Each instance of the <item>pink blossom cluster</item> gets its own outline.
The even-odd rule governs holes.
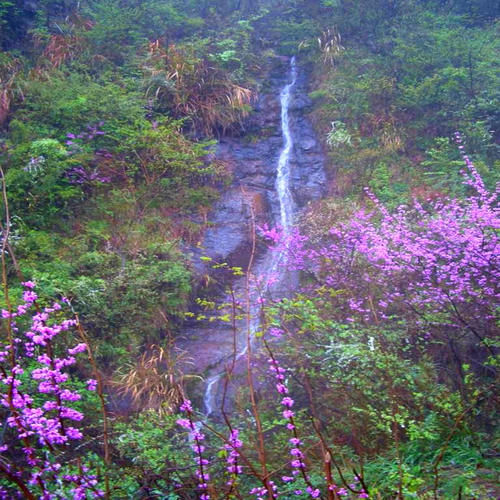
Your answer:
[[[266,500],[268,497],[268,488],[263,486],[259,486],[251,489],[249,493],[256,496],[256,500]],[[277,498],[279,497],[277,485],[271,480],[267,480],[268,484],[272,492],[272,497]]]
[[[272,354],[268,361],[269,369],[276,381],[275,387],[281,397],[282,415],[288,421],[286,427],[294,434],[289,440],[289,453],[291,457],[290,464],[292,470],[290,475],[283,475],[281,478],[284,483],[293,484],[300,475],[306,484],[305,491],[298,488],[293,491],[296,496],[306,493],[312,498],[321,498],[321,490],[311,483],[311,479],[307,473],[304,453],[301,448],[303,443],[299,436],[297,427],[294,420],[295,414],[292,408],[296,402],[290,397],[285,375],[286,371]],[[345,488],[329,483],[328,478],[325,477],[328,489],[340,496],[349,495],[349,491]],[[352,493],[357,491],[358,498],[369,498],[368,494],[356,484],[350,485]]]
[[[369,498],[369,496],[363,488],[359,483],[359,478],[355,476],[354,482],[349,484],[349,489],[342,487],[338,486],[335,484],[330,484],[328,487],[329,490],[335,492],[336,496],[347,498],[352,497],[353,493],[357,495],[357,498],[362,499]]]
[[[269,369],[276,381],[275,387],[277,391],[282,397],[281,401],[283,418],[287,420],[286,427],[292,432],[293,436],[289,441],[290,448],[289,453],[291,457],[290,464],[292,469],[291,476],[286,475],[282,476],[282,481],[286,483],[293,483],[300,474],[306,483],[306,491],[311,498],[319,498],[321,494],[320,490],[312,485],[311,480],[306,470],[305,456],[301,448],[303,443],[299,437],[294,419],[295,414],[292,408],[296,402],[288,395],[289,391],[287,385],[285,376],[286,370],[280,366],[279,361],[273,356],[268,359]],[[303,494],[302,490],[296,489],[294,495],[299,495]]]
[[[107,176],[102,175],[97,168],[89,169],[82,166],[75,166],[66,172],[66,174],[72,184],[82,184],[95,182],[102,183],[107,183],[111,182],[111,178]]]
[[[97,124],[90,124],[86,126],[86,130],[78,134],[70,133],[66,134],[67,139],[66,141],[66,145],[71,146],[75,146],[75,140],[81,140],[88,141],[92,140],[97,136],[105,135],[105,132],[101,128],[105,123],[102,121]]]
[[[308,237],[300,233],[299,228],[293,228],[286,232],[279,226],[275,227],[270,227],[266,224],[258,227],[259,233],[269,245],[271,249],[286,256],[286,266],[291,270],[302,270],[307,263],[308,257],[306,249],[308,241]]]
[[[343,292],[338,299],[337,309],[346,321],[372,322],[386,319],[402,311],[420,326],[425,324],[428,329],[441,325],[448,327],[487,332],[491,329],[495,315],[495,307],[500,297],[498,286],[500,279],[500,256],[498,231],[500,224],[498,201],[499,189],[489,192],[469,157],[463,153],[465,165],[464,181],[471,189],[471,195],[464,200],[450,199],[414,201],[412,207],[400,206],[393,214],[367,189],[366,193],[376,211],[359,210],[347,221],[332,228],[321,244],[309,245],[305,236],[288,238],[267,230],[263,232],[292,255],[288,262],[296,268],[311,272],[321,284]],[[459,134],[456,139],[461,143]]]
[[[36,304],[38,297],[34,290],[35,284],[29,280],[24,284],[23,301],[15,310],[2,310],[1,315],[8,324],[9,339],[0,349],[0,403],[5,409],[7,427],[13,431],[13,436],[8,435],[9,443],[1,445],[1,451],[4,456],[0,469],[13,483],[41,492],[43,498],[56,498],[50,491],[50,484],[57,480],[74,485],[74,498],[84,498],[80,495],[90,493],[95,499],[104,495],[97,487],[97,479],[84,472],[74,475],[64,475],[62,465],[55,460],[54,452],[58,448],[68,446],[72,440],[79,440],[84,436],[74,424],[83,420],[83,414],[71,407],[71,403],[80,400],[81,394],[65,386],[69,378],[67,369],[76,363],[75,355],[87,350],[87,344],[81,343],[66,351],[66,355],[56,357],[54,341],[59,334],[69,330],[76,324],[75,320],[65,320],[58,321],[53,318],[61,309],[59,302],[40,310]],[[19,333],[19,325],[32,309],[36,309],[22,338]],[[29,393],[30,380],[35,383],[39,397]],[[88,384],[89,389],[95,388],[95,381],[91,380]],[[19,455],[18,446],[21,447],[24,463]],[[15,463],[9,460],[9,455],[16,457]]]
[[[205,439],[205,435],[200,430],[199,426],[196,425],[193,419],[193,410],[191,402],[192,401],[185,399],[180,407],[180,411],[186,413],[186,418],[181,418],[177,420],[177,424],[189,431],[189,438],[192,443],[192,448],[195,453],[196,470],[196,474],[198,482],[198,489],[200,493],[200,500],[210,500],[209,487],[208,481],[210,480],[210,476],[208,472],[208,467],[209,463],[207,459],[203,458],[203,453],[206,447],[202,444]]]
[[[80,152],[82,150],[81,146],[86,142],[92,141],[92,140],[107,133],[100,128],[105,124],[102,121],[97,124],[87,125],[86,130],[78,134],[70,133],[66,134],[67,139],[65,143],[69,148],[70,155]],[[76,184],[80,184],[96,182],[101,183],[107,183],[111,182],[111,178],[107,176],[102,175],[97,167],[91,168],[86,168],[80,165],[72,168],[66,171],[66,175],[71,183]],[[98,161],[103,158],[110,158],[111,154],[105,150],[100,150],[95,152],[95,159]]]
[[[242,447],[242,442],[239,438],[239,431],[236,429],[232,429],[227,442],[224,446],[224,448],[228,454],[227,459],[227,471],[230,475],[230,479],[228,480],[227,485],[232,487],[235,483],[238,477],[238,475],[242,474],[242,468],[240,464],[239,466],[238,460],[240,456],[238,449]]]
[[[482,318],[483,323],[493,318],[493,308],[499,297],[497,286],[500,276],[500,254],[498,246],[498,230],[500,226],[496,196],[487,192],[477,171],[468,163],[470,175],[465,178],[476,190],[476,194],[465,201],[447,200],[428,203],[427,208],[415,200],[413,210],[403,206],[390,215],[372,194],[368,193],[377,206],[381,219],[376,222],[374,216],[363,211],[357,212],[350,221],[330,231],[331,243],[318,252],[311,250],[311,257],[317,264],[328,259],[333,263],[328,268],[327,284],[340,288],[346,284],[355,291],[354,296],[363,297],[362,301],[350,300],[349,306],[353,314],[357,314],[367,321],[373,320],[376,312],[383,318],[389,315],[396,306],[436,318],[436,313],[445,313],[446,321],[458,326],[467,325],[472,318]],[[353,288],[351,277],[362,281]],[[363,266],[360,256],[369,266]],[[365,293],[359,295],[360,287]]]

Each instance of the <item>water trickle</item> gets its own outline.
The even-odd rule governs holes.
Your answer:
[[[276,189],[278,196],[280,207],[280,213],[281,225],[284,232],[288,234],[293,223],[294,204],[292,195],[290,189],[290,157],[293,145],[293,140],[291,132],[289,116],[289,107],[292,91],[297,79],[297,71],[295,57],[291,58],[291,82],[286,85],[282,90],[280,95],[281,103],[281,125],[284,145],[279,158],[277,172]]]
[[[293,139],[291,131],[289,115],[289,107],[293,89],[297,80],[296,58],[292,57],[290,63],[290,79],[280,92],[281,114],[281,129],[284,144],[279,157],[275,187],[279,203],[280,226],[285,235],[289,234],[293,224],[295,205],[290,187],[290,159],[293,147]],[[273,291],[279,288],[286,279],[286,270],[284,265],[286,258],[285,252],[271,252],[265,256],[260,272],[264,276],[272,276],[274,280]],[[220,372],[207,379],[204,396],[205,414],[208,416],[214,412],[216,405],[216,396],[219,382],[226,373]],[[254,305],[250,313],[252,320],[250,327],[251,335],[259,328],[258,308]],[[235,356],[236,362],[248,353],[248,344],[246,343]]]
[[[213,413],[215,406],[216,402],[215,400],[217,385],[220,380],[225,373],[218,373],[208,379],[206,385],[205,389],[204,398],[205,414],[208,416]]]

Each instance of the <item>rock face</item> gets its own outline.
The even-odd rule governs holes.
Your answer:
[[[295,146],[291,161],[292,177],[292,188],[295,200],[299,208],[304,206],[309,201],[320,198],[325,194],[326,182],[324,167],[324,154],[321,144],[316,135],[311,123],[305,114],[311,106],[311,102],[307,95],[307,72],[299,71],[298,78],[290,108],[290,113],[292,117],[292,132],[294,136]]]
[[[280,219],[280,209],[275,187],[278,161],[283,145],[281,118],[280,92],[289,79],[289,61],[286,59],[276,65],[266,81],[266,89],[262,91],[245,126],[245,134],[240,137],[225,137],[219,143],[216,154],[217,158],[233,168],[233,183],[222,195],[209,216],[210,228],[206,231],[202,250],[197,250],[193,262],[199,273],[209,275],[211,271],[210,266],[200,263],[199,256],[204,254],[217,262],[225,262],[231,266],[247,267],[252,245],[252,211],[257,226],[265,224],[276,226]],[[298,212],[308,201],[321,198],[325,187],[324,158],[321,146],[307,117],[307,112],[311,104],[307,94],[307,72],[299,64],[297,80],[293,90],[289,107],[290,126],[294,145],[290,155],[291,189]],[[234,350],[233,333],[230,327],[223,322],[190,322],[184,326],[185,336],[177,342],[179,347],[186,350],[195,361],[187,370],[201,374],[220,372],[226,360],[230,359]],[[256,273],[266,250],[265,245],[259,244],[253,269]],[[244,282],[236,280],[233,284],[236,290],[244,288]],[[243,339],[236,342],[241,347]]]
[[[242,137],[226,137],[221,140],[217,152],[217,157],[233,167],[233,185],[224,193],[214,208],[210,220],[213,225],[206,233],[204,245],[206,255],[235,265],[235,259],[240,261],[244,252],[248,249],[250,218],[249,202],[252,201],[257,225],[265,223],[275,225],[279,219],[279,208],[275,188],[277,163],[283,144],[281,125],[280,91],[288,78],[287,65],[281,66],[270,77],[267,88],[260,96],[253,112],[246,125],[246,134]],[[290,161],[292,176],[292,190],[296,204],[299,209],[309,201],[320,198],[324,192],[325,182],[323,150],[306,115],[311,103],[307,95],[307,80],[305,71],[300,67],[290,106],[291,127],[294,140],[294,147]]]

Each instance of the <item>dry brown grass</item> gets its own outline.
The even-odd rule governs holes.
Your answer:
[[[322,54],[323,62],[329,64],[333,66],[335,65],[335,60],[341,53],[344,49],[341,43],[341,36],[336,28],[331,28],[333,29],[328,29],[322,32],[321,36],[317,39],[319,48]]]
[[[6,122],[10,112],[12,103],[16,96],[23,98],[23,94],[18,82],[18,77],[22,69],[22,65],[20,60],[16,58],[9,58],[7,61],[0,65],[0,127]]]
[[[146,84],[146,95],[153,97],[160,105],[169,109],[176,118],[188,118],[195,131],[208,135],[219,132],[225,133],[229,129],[242,124],[242,120],[248,115],[253,97],[252,91],[231,81],[227,74],[206,60],[198,58],[194,55],[171,45],[166,48],[161,46],[160,41],[149,44],[149,57],[144,69]]]
[[[120,392],[131,397],[135,410],[152,409],[164,414],[169,414],[175,411],[184,398],[183,384],[189,379],[196,376],[183,374],[179,369],[178,365],[181,361],[186,363],[186,353],[175,348],[170,341],[166,347],[151,345],[143,355],[133,364],[129,365],[128,370],[122,375],[117,383]]]

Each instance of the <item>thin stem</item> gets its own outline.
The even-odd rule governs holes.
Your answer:
[[[101,374],[98,368],[94,357],[89,338],[85,332],[79,318],[78,314],[74,311],[76,322],[77,330],[82,340],[87,346],[87,355],[93,371],[94,376],[97,381],[97,392],[100,402],[101,412],[103,420],[103,437],[104,459],[105,464],[109,467],[111,463],[109,440],[109,425],[104,390],[104,386]],[[111,499],[109,480],[107,473],[104,476],[105,480],[106,498]]]
[[[2,270],[2,280],[3,292],[7,309],[10,315],[12,312],[12,307],[9,296],[7,270],[6,255],[6,250],[8,245],[8,241],[10,233],[10,217],[6,186],[6,182],[4,172],[0,165],[0,172],[2,183],[2,200],[5,213],[5,222],[2,235],[1,262]],[[6,324],[8,339],[10,346],[10,350],[9,355],[12,368],[15,366],[15,351],[13,339],[13,335],[10,316]]]
[[[246,303],[246,313],[247,369],[247,379],[250,392],[250,398],[252,410],[255,420],[257,429],[258,445],[258,451],[259,461],[261,465],[261,473],[264,480],[268,495],[269,500],[273,500],[273,492],[268,480],[268,474],[263,430],[257,403],[255,396],[255,390],[253,380],[251,364],[252,356],[252,337],[251,314],[250,289],[250,277],[255,255],[256,246],[255,213],[253,204],[249,201],[251,232],[251,251],[246,274],[246,285],[245,289]],[[242,193],[246,196],[243,186],[241,187]]]
[[[30,492],[28,488],[22,480],[14,473],[9,470],[4,464],[0,462],[0,471],[4,473],[7,477],[9,479],[17,485],[26,499],[31,500],[36,500],[36,497]]]

